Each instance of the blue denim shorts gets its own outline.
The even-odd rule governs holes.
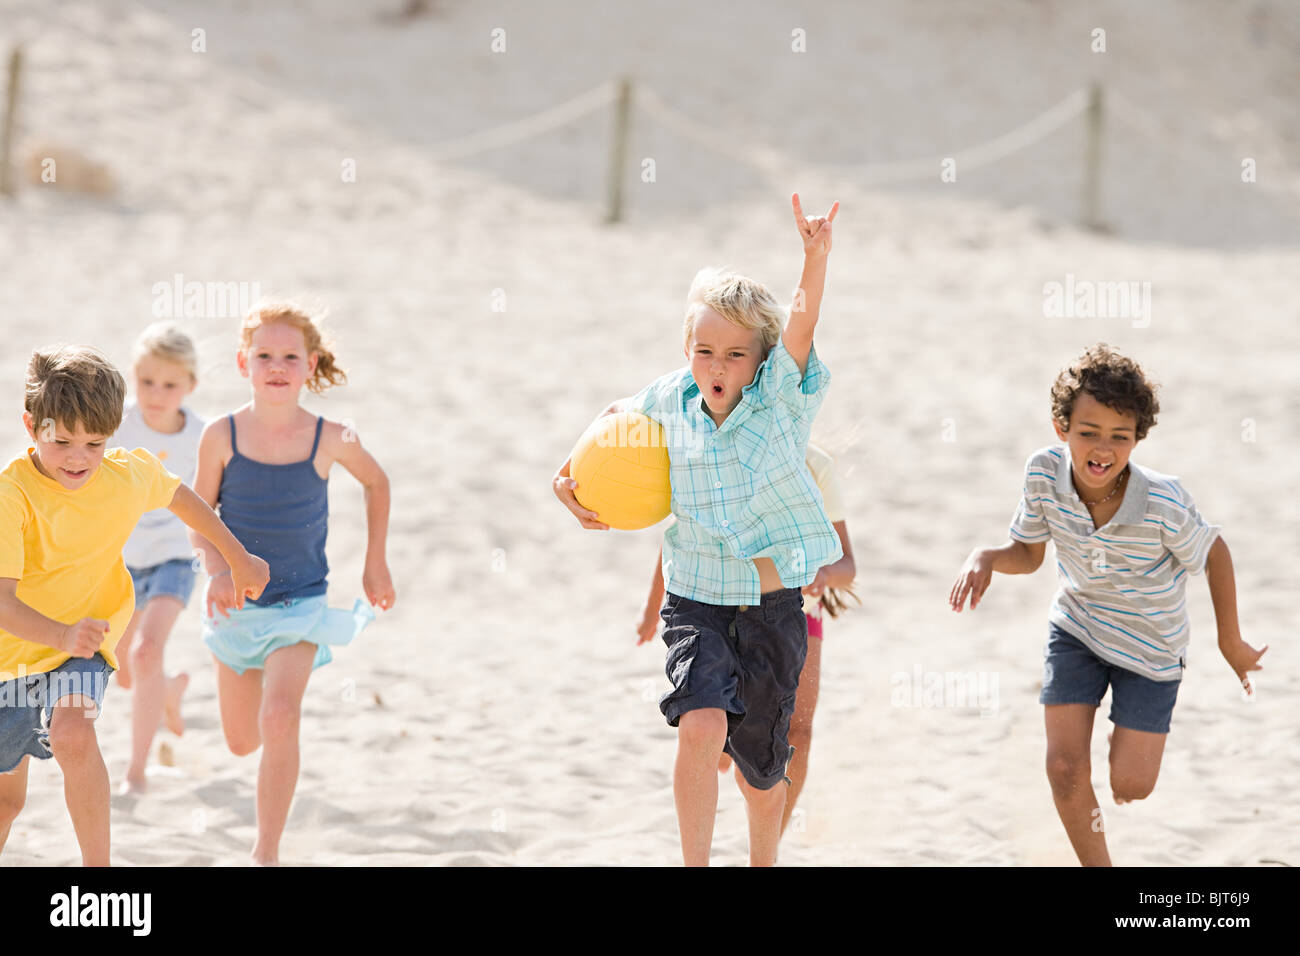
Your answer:
[[[145,568],[135,568],[128,565],[128,570],[131,575],[135,591],[137,608],[142,608],[155,597],[166,595],[175,597],[183,604],[187,604],[194,588],[196,573],[193,568],[192,559],[173,559]]]
[[[668,649],[665,670],[674,687],[660,699],[660,708],[670,726],[677,726],[682,714],[696,709],[717,708],[726,712],[729,733],[723,750],[730,755],[747,782],[756,789],[769,790],[785,779],[785,772],[792,750],[788,743],[788,731],[807,648],[807,624],[799,588],[789,588],[762,595],[760,606],[713,606],[668,592],[660,614],[665,623],[662,637]]]
[[[90,658],[71,658],[54,670],[0,682],[0,774],[15,769],[25,755],[48,760],[52,755],[48,740],[49,725],[55,704],[59,699],[71,695],[82,695],[93,699],[97,712],[101,707],[112,667],[97,653]]]
[[[1044,677],[1039,702],[1044,705],[1077,704],[1099,706],[1109,684],[1111,691],[1111,707],[1109,718],[1115,725],[1141,731],[1165,734],[1169,733],[1172,712],[1181,680],[1157,681],[1103,661],[1079,640],[1055,624],[1051,624],[1046,648]]]

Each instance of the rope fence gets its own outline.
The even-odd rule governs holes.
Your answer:
[[[592,88],[564,102],[527,117],[430,146],[424,154],[437,161],[450,161],[505,148],[571,125],[613,105],[613,128],[607,182],[606,222],[622,220],[624,187],[629,175],[628,160],[633,108],[694,144],[750,168],[768,181],[786,184],[797,175],[850,176],[855,184],[869,187],[940,179],[953,163],[963,172],[992,165],[1038,144],[1083,115],[1085,124],[1080,222],[1088,228],[1101,228],[1101,155],[1106,119],[1111,115],[1146,138],[1165,144],[1167,124],[1116,93],[1105,93],[1099,84],[1081,87],[1022,124],[990,140],[950,152],[947,156],[884,162],[809,165],[768,146],[744,143],[672,107],[655,89],[624,77]],[[16,46],[10,55],[4,116],[0,118],[0,195],[13,194],[13,182],[10,156],[20,80],[21,48]],[[1291,196],[1300,196],[1300,183],[1280,187]],[[1198,165],[1210,172],[1212,163],[1193,153]],[[1223,168],[1214,164],[1212,173],[1223,176]]]

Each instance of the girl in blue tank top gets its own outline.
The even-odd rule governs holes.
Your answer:
[[[257,793],[258,837],[252,853],[255,862],[274,865],[297,780],[299,759],[298,732],[302,699],[311,670],[331,661],[330,644],[347,644],[373,617],[371,606],[390,609],[396,597],[385,558],[389,489],[387,475],[350,430],[308,412],[298,404],[303,385],[316,393],[347,380],[310,316],[290,305],[256,306],[243,321],[237,363],[252,388],[252,402],[208,424],[200,441],[194,491],[211,505],[245,548],[268,562],[271,579],[260,597],[237,607],[228,567],[212,544],[195,538],[210,577],[204,601],[203,636],[215,659],[222,726],[230,751],[241,756],[262,747]],[[336,460],[365,487],[369,533],[362,583],[368,604],[359,598],[350,612],[326,606],[327,475]]]

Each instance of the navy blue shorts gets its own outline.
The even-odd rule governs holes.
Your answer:
[[[1169,732],[1172,712],[1181,680],[1157,681],[1103,661],[1079,640],[1055,624],[1051,624],[1046,648],[1044,677],[1039,702],[1044,705],[1077,704],[1099,706],[1109,684],[1111,691],[1111,709],[1109,718],[1115,725],[1141,731],[1165,734]]]
[[[713,606],[669,593],[660,614],[665,623],[662,636],[667,648],[666,672],[674,687],[660,699],[660,708],[670,726],[677,726],[682,713],[714,707],[727,713],[728,737],[724,747],[750,786],[767,791],[783,780],[792,749],[788,742],[788,731],[807,648],[807,623],[802,608],[802,593],[797,587],[763,594],[758,606]]]

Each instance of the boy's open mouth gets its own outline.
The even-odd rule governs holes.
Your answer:
[[[66,468],[62,469],[67,476],[72,479],[79,479],[83,477],[88,473],[88,469],[83,469],[79,471],[73,471]]]
[[[1091,475],[1098,477],[1106,475],[1111,467],[1113,466],[1114,462],[1110,462],[1102,464],[1090,459],[1087,463],[1088,470]]]
[[[712,384],[711,390],[714,397],[721,397],[724,393],[724,388],[722,384],[716,382]]]

